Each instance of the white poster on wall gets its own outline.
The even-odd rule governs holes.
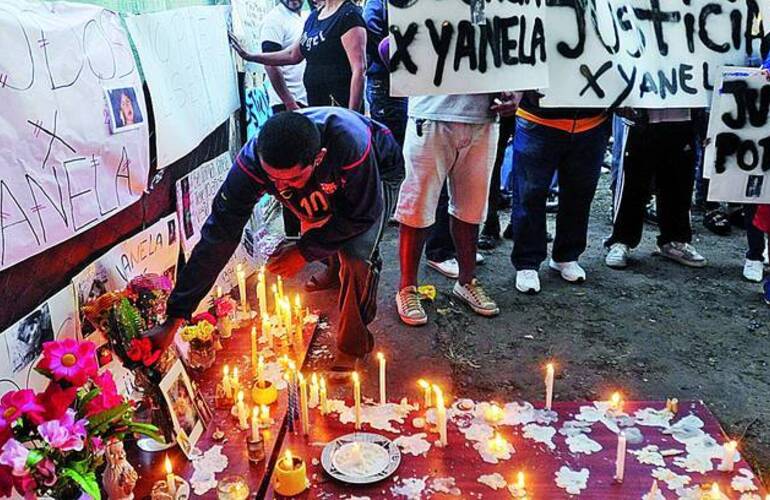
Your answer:
[[[176,276],[176,270],[179,252],[179,232],[176,213],[163,218],[148,228],[116,245],[88,266],[72,280],[78,309],[91,300],[100,296],[108,291],[123,290],[134,277],[150,273],[168,276],[174,283]],[[81,337],[100,343],[104,338],[81,314]]]
[[[718,92],[714,92],[714,101],[709,123],[708,140],[704,161],[704,176],[710,179],[708,197],[709,201],[770,204],[770,108],[770,79],[759,68],[723,68]]]
[[[260,36],[262,29],[262,21],[265,16],[276,3],[269,0],[232,0],[232,20],[233,34],[239,39],[246,50],[251,53],[257,53],[261,52],[261,43]],[[263,66],[252,62],[244,62],[245,71],[253,72],[261,75],[265,72]]]
[[[547,30],[550,84],[541,103],[545,106],[606,108],[616,106],[644,108],[707,107],[722,65],[744,65],[751,42],[746,42],[754,19],[749,17],[749,4],[756,13],[756,0],[597,0],[590,2],[561,1],[549,2]]]
[[[158,167],[165,167],[189,153],[210,133],[229,118],[230,114],[239,108],[237,80],[227,34],[227,22],[230,6],[197,6],[128,17],[126,21],[137,49],[152,99],[157,135]]]
[[[389,0],[388,9],[390,29],[391,93],[395,96],[413,96],[431,94],[459,94],[531,89],[548,86],[545,31],[545,1],[519,2],[485,2],[484,23],[471,22],[471,8],[464,0]]]
[[[0,214],[0,271],[73,237],[107,219],[138,200],[146,188],[149,174],[149,145],[146,107],[140,77],[126,34],[116,14],[93,5],[15,0],[0,1]]]
[[[10,390],[31,389],[41,392],[47,386],[48,380],[33,369],[40,362],[44,342],[77,337],[77,318],[74,295],[72,286],[67,286],[12,326],[0,334],[0,395]]]

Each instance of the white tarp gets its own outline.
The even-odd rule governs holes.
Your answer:
[[[753,23],[748,14],[750,0],[615,0],[575,1],[549,0],[547,31],[550,86],[544,93],[543,105],[561,107],[608,107],[612,105],[647,108],[706,107],[710,104],[711,90],[716,83],[722,64],[743,65],[747,55],[746,32]]]
[[[90,300],[110,291],[123,290],[134,277],[149,273],[167,275],[174,283],[176,276],[176,269],[180,247],[177,217],[175,213],[163,218],[148,228],[117,244],[105,254],[94,261],[76,276],[72,279],[78,308]],[[96,338],[91,338],[95,332],[92,326],[81,316],[82,337],[99,343],[102,338],[100,331]]]
[[[199,6],[128,17],[127,23],[138,53],[151,95],[157,134],[158,166],[162,168],[179,159],[196,147],[205,137],[225,121],[239,106],[236,75],[227,36],[227,22],[230,6]]]
[[[758,68],[723,68],[719,91],[715,93],[709,124],[708,141],[704,163],[704,176],[710,179],[708,197],[709,201],[748,203],[770,203],[770,82]]]
[[[149,172],[148,126],[141,82],[128,40],[117,15],[93,5],[14,0],[4,0],[0,5],[0,214],[0,271],[58,244],[102,222],[138,200],[146,188]]]
[[[430,94],[460,94],[529,89],[548,86],[545,33],[545,0],[539,0],[523,3],[493,1],[485,3],[486,24],[471,23],[471,8],[462,0],[390,0],[388,7],[390,29],[391,81],[391,94],[398,96],[410,96]]]
[[[77,337],[77,317],[72,286],[67,286],[12,326],[0,334],[0,395],[12,390],[24,389],[45,390],[48,380],[34,370],[40,359],[44,342]]]

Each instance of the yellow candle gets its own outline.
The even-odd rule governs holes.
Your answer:
[[[525,487],[525,479],[524,472],[520,471],[517,474],[517,479],[516,486],[519,490],[523,492],[526,488]]]
[[[264,385],[264,357],[260,354],[257,361],[257,379],[258,383],[260,386]]]
[[[379,381],[380,403],[381,405],[385,405],[387,401],[386,390],[386,361],[383,352],[377,352],[377,358],[379,362]]]
[[[551,410],[552,408],[553,395],[554,375],[554,366],[552,363],[548,363],[546,367],[546,376],[545,381],[546,389],[546,393],[545,410]]]
[[[237,264],[236,269],[236,273],[238,284],[239,289],[240,303],[243,310],[246,311],[248,308],[246,297],[246,277],[241,264]]]
[[[216,285],[215,294],[216,298],[218,299],[222,298],[223,294],[222,287],[218,285],[217,287]]]
[[[251,331],[251,362],[252,370],[254,370],[254,375],[258,375],[258,364],[257,341],[257,330],[256,326],[252,326]]]
[[[283,458],[278,461],[274,476],[274,483],[275,491],[280,495],[288,497],[294,496],[299,494],[306,490],[309,484],[307,479],[305,462],[299,458],[293,456],[288,449]]]
[[[261,406],[260,418],[261,424],[265,427],[269,427],[270,425],[270,413],[269,406],[265,405]]]
[[[293,330],[293,322],[291,306],[290,300],[287,297],[283,299],[285,314],[286,318],[287,330]],[[287,331],[287,335],[291,333]]]
[[[239,391],[237,395],[237,413],[239,421],[239,426],[243,429],[248,429],[247,418],[247,411],[245,407],[244,400],[244,396],[243,391]]]
[[[231,382],[229,372],[229,366],[225,365],[223,369],[223,382],[222,380],[223,389],[227,398],[230,399],[232,398],[232,393]]]
[[[418,385],[423,389],[424,393],[424,405],[426,412],[432,405],[432,400],[431,385],[427,381],[423,379],[418,379]]]
[[[324,377],[321,377],[319,387],[319,402],[321,414],[324,415],[328,412],[327,401],[327,389],[325,379]]]
[[[277,286],[278,296],[281,301],[283,301],[284,295],[284,290],[282,277],[279,274],[277,277]]]
[[[267,314],[266,284],[265,279],[265,273],[264,266],[262,266],[258,274],[257,289],[257,299],[258,297],[260,315],[264,318]]]
[[[169,459],[168,455],[166,455],[165,460],[166,480],[168,493],[173,497],[176,493],[176,483],[171,462]]]
[[[440,436],[440,442],[441,446],[447,446],[448,442],[447,429],[447,419],[446,410],[444,403],[443,393],[439,387],[434,385],[433,388],[436,394],[436,406],[437,424]]]
[[[358,373],[354,371],[352,374],[353,388],[354,395],[355,415],[355,429],[360,431],[361,427],[361,402],[360,379]]]
[[[314,371],[311,375],[310,389],[309,396],[309,400],[318,404],[319,395],[319,391],[318,376]]]
[[[300,390],[300,409],[302,430],[304,435],[309,435],[309,420],[308,397],[307,383],[304,377],[301,373],[298,373],[299,386]]]

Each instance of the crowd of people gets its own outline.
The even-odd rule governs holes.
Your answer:
[[[706,266],[708,261],[692,244],[692,213],[695,185],[700,189],[695,201],[703,202],[702,183],[697,181],[705,137],[705,111],[696,109],[624,110],[543,107],[538,91],[391,98],[389,88],[387,8],[384,0],[366,0],[363,8],[349,0],[330,0],[314,5],[306,16],[301,0],[282,0],[263,20],[261,53],[249,53],[231,36],[232,47],[246,60],[264,64],[271,84],[270,103],[275,113],[243,148],[213,204],[212,213],[169,301],[169,322],[153,337],[166,346],[173,332],[204,297],[239,242],[241,231],[257,199],[267,192],[284,204],[286,233],[298,236],[269,259],[268,270],[290,276],[312,261],[325,261],[327,269],[306,283],[309,291],[340,287],[339,353],[331,371],[347,373],[374,347],[368,326],[375,316],[381,259],[377,248],[388,220],[399,224],[400,281],[394,297],[401,320],[412,327],[429,322],[418,286],[418,268],[424,252],[429,267],[456,280],[451,293],[480,316],[497,316],[499,307],[480,281],[475,268],[484,258],[477,250],[494,248],[504,236],[513,240],[511,258],[518,292],[533,294],[540,292],[539,271],[544,261],[567,282],[578,283],[588,279],[579,259],[587,247],[589,215],[602,169],[609,162],[612,173],[612,231],[606,241],[606,266],[623,270],[642,237],[645,219],[655,216],[659,230],[656,253],[676,263],[695,268]],[[748,205],[743,208],[749,247],[743,273],[747,280],[762,282],[766,255],[767,211]],[[707,206],[706,222],[715,232],[724,232],[720,206]],[[510,203],[510,224],[503,230],[499,217],[507,199]],[[546,212],[557,212],[553,236],[547,231]],[[770,302],[770,283],[765,298]]]

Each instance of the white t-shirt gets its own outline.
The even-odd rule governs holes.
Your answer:
[[[490,109],[492,102],[493,94],[465,94],[463,95],[435,95],[412,97],[408,99],[408,116],[417,119],[474,124],[489,123],[495,121],[495,115]]]
[[[280,3],[267,14],[263,20],[261,32],[261,42],[269,41],[277,43],[284,49],[291,46],[301,38],[305,20],[305,15],[293,12]],[[307,104],[307,96],[303,81],[305,66],[304,59],[301,63],[289,66],[279,66],[278,68],[282,73],[288,90],[298,103]],[[282,101],[271,85],[268,92],[270,106],[281,105]]]

